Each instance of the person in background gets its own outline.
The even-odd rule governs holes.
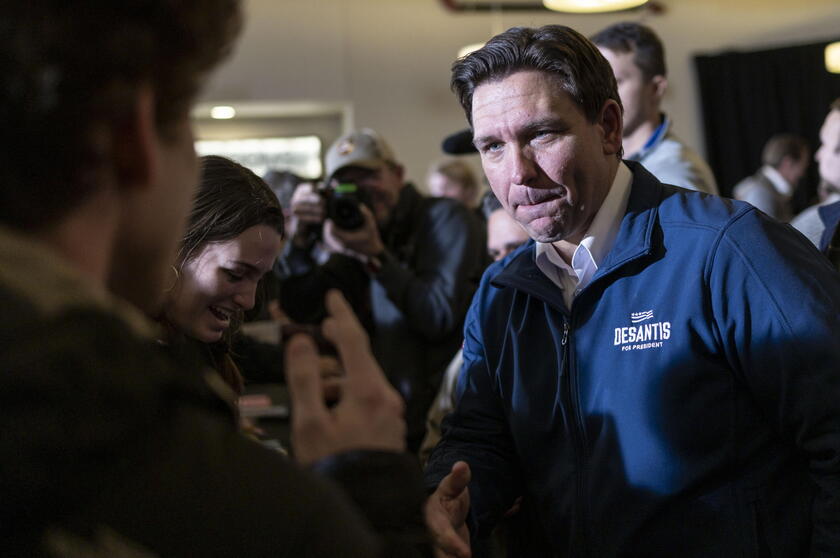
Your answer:
[[[237,396],[242,394],[244,382],[240,372],[230,354],[232,338],[242,320],[243,313],[254,308],[259,282],[273,267],[282,247],[284,220],[280,204],[265,182],[248,169],[223,157],[206,156],[201,158],[201,174],[198,191],[191,210],[185,234],[180,244],[174,270],[176,277],[174,284],[166,292],[162,321],[167,327],[167,343],[174,350],[191,350],[204,357],[204,362],[219,372]]]
[[[289,220],[291,217],[292,196],[299,185],[310,182],[310,181],[288,170],[278,170],[274,169],[266,172],[262,178],[277,198],[283,211],[287,228],[289,227]]]
[[[528,240],[527,234],[519,223],[518,223],[499,206],[488,213],[487,222],[487,248],[488,256],[495,262],[499,261],[505,258]]]
[[[444,159],[433,163],[430,167],[427,177],[427,186],[430,196],[450,198],[462,204],[469,209],[475,209],[479,194],[479,185],[474,172],[466,162],[460,159]]]
[[[338,349],[348,378],[340,401],[329,410],[323,403],[315,347],[309,336],[294,336],[287,347],[294,463],[242,435],[222,399],[223,381],[212,369],[197,370],[159,345],[160,331],[147,317],[159,315],[166,287],[172,283],[171,268],[195,194],[198,172],[190,115],[191,106],[209,72],[229,53],[242,25],[241,5],[235,0],[46,0],[4,3],[0,56],[0,134],[7,149],[0,150],[0,371],[0,556],[148,556],[175,557],[282,556],[380,558],[387,556],[432,556],[422,515],[425,495],[415,457],[405,455],[403,406],[370,353],[364,332],[338,293],[329,294],[323,333]],[[227,278],[224,253],[198,239],[188,243],[201,253],[184,254],[185,267],[200,264],[194,277],[232,282],[230,295],[196,304],[193,335],[211,341],[221,337],[240,298],[235,267]],[[275,226],[261,230],[276,242]]]
[[[453,65],[452,86],[470,123],[490,187],[505,209],[534,239],[486,271],[467,317],[456,408],[443,423],[443,436],[426,465],[429,524],[452,555],[463,556],[485,540],[499,520],[522,497],[509,534],[514,556],[653,556],[708,557],[837,555],[840,551],[840,317],[840,276],[804,237],[747,204],[664,184],[637,162],[621,160],[623,109],[610,63],[589,40],[567,26],[551,25],[540,28],[511,28]]]
[[[487,192],[482,201],[482,208],[487,224],[487,248],[488,258],[494,262],[501,261],[529,239],[527,233],[503,208],[492,192]],[[419,452],[421,462],[426,462],[432,450],[440,439],[442,419],[455,408],[455,388],[463,362],[463,353],[460,349],[446,369],[440,388],[427,415],[427,431]]]
[[[818,165],[821,187],[824,192],[824,199],[819,203],[806,209],[791,221],[791,225],[800,231],[817,247],[825,251],[831,241],[834,232],[840,219],[840,98],[836,98],[831,104],[828,113],[820,130],[820,145],[816,152],[814,157]]]
[[[371,333],[373,351],[392,384],[400,391],[406,403],[408,448],[416,452],[425,432],[425,416],[439,386],[443,372],[460,345],[462,323],[484,262],[480,229],[462,204],[446,198],[426,198],[404,179],[404,170],[388,143],[374,130],[360,129],[339,138],[327,151],[325,164],[328,188],[350,183],[363,201],[358,204],[363,220],[357,229],[341,228],[328,213],[329,207],[322,196],[310,191],[293,197],[292,211],[298,227],[285,248],[279,266],[283,273],[280,305],[294,322],[307,323],[320,320],[322,292],[332,287],[343,291]],[[327,261],[320,265],[313,257],[310,231],[314,227],[332,252]]]
[[[782,222],[789,222],[792,216],[790,201],[796,188],[807,169],[809,162],[809,151],[807,143],[804,138],[790,134],[778,134],[771,137],[765,145],[762,154],[762,167],[752,175],[741,180],[733,189],[733,198],[746,201],[767,214]]]
[[[486,181],[482,173],[479,182],[472,167],[464,160],[462,156],[478,155],[472,141],[471,130],[467,129],[447,135],[441,142],[441,150],[446,154],[452,156],[432,164],[427,181],[431,196],[442,196],[438,189],[439,185],[434,185],[433,182],[454,183],[464,182],[475,185],[474,191],[477,198],[471,197],[471,201],[464,204],[472,209],[470,213],[482,246],[486,244],[486,227],[487,213],[483,207],[484,200],[488,196],[492,197],[492,193],[486,187]],[[482,270],[486,268],[493,260],[488,257],[482,262]]]
[[[635,22],[621,22],[612,25],[593,35],[591,39],[611,65],[617,81],[619,94],[624,108],[623,145],[625,160],[638,161],[661,182],[712,194],[719,193],[710,168],[700,155],[681,140],[672,130],[673,122],[661,109],[661,103],[668,86],[664,48],[662,42],[651,28]]]

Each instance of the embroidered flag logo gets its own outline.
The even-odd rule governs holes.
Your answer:
[[[649,310],[642,312],[635,312],[631,313],[630,317],[633,324],[640,323],[654,318],[653,310]]]

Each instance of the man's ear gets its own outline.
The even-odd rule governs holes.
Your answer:
[[[602,131],[602,141],[604,154],[609,155],[615,155],[620,151],[622,144],[623,120],[620,106],[614,99],[608,99],[602,108],[599,117],[598,123]]]
[[[651,85],[653,88],[654,95],[657,100],[661,102],[664,96],[668,86],[668,81],[666,76],[660,75],[655,75],[651,81]]]
[[[158,145],[159,138],[156,126],[155,113],[155,95],[150,85],[142,84],[136,90],[130,109],[123,118],[114,123],[111,132],[112,141],[113,167],[118,186],[122,189],[143,189],[154,183],[159,172]]]

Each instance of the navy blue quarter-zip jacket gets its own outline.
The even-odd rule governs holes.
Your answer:
[[[520,495],[523,509],[512,519],[512,556],[614,557],[621,556],[716,557],[840,556],[840,276],[805,238],[746,204],[663,185],[639,165],[627,162],[634,175],[628,207],[614,245],[592,281],[566,310],[561,290],[535,266],[533,241],[487,271],[468,315],[457,408],[444,425],[444,437],[432,456],[426,473],[429,486],[435,486],[456,460],[464,459],[472,467],[470,528],[474,541],[484,538]]]

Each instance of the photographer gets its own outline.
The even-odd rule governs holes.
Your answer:
[[[326,154],[326,188],[323,194],[312,187],[302,186],[292,199],[292,236],[278,266],[283,282],[280,304],[294,322],[317,323],[323,316],[323,292],[332,287],[342,291],[371,334],[374,353],[392,384],[398,389],[407,403],[408,446],[415,451],[423,438],[426,413],[438,387],[443,370],[461,343],[460,329],[482,268],[481,230],[465,208],[451,200],[426,198],[403,179],[404,170],[385,141],[375,132],[365,128],[338,139]],[[348,224],[345,220],[352,212],[353,198],[357,201],[359,222]]]

